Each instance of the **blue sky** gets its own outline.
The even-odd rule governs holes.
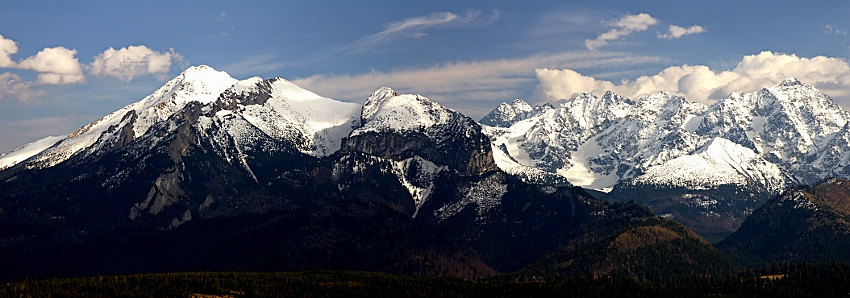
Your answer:
[[[750,91],[769,86],[785,77],[794,76],[827,92],[842,105],[850,108],[850,1],[593,1],[535,1],[527,4],[516,1],[371,1],[363,4],[356,1],[174,1],[4,1],[0,6],[0,124],[0,154],[48,135],[62,135],[146,96],[188,66],[206,64],[242,80],[251,76],[283,77],[321,95],[345,101],[363,102],[377,87],[390,86],[400,92],[419,93],[478,119],[501,102],[522,98],[534,103],[567,99],[578,92],[602,93],[607,89],[631,98],[657,91],[671,92],[708,104],[737,90]]]

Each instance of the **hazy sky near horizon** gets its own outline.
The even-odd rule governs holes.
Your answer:
[[[401,93],[418,93],[478,119],[502,102],[522,98],[534,103],[565,100],[580,92],[602,93],[607,90],[632,98],[659,91],[675,93],[707,105],[735,91],[756,91],[791,75],[822,90],[846,108],[850,106],[850,1],[593,1],[433,1],[423,2],[385,1],[172,1],[4,1],[0,8],[0,154],[49,135],[63,135],[144,97],[189,66],[205,64],[239,79],[282,77],[321,95],[344,101],[362,102],[378,87],[389,86]]]

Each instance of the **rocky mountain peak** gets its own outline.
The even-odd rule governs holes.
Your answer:
[[[423,96],[416,94],[398,94],[390,88],[384,87],[373,93],[363,105],[361,115],[361,126],[351,134],[355,135],[370,132],[381,132],[385,131],[402,132],[422,132],[436,125],[444,125],[457,118],[466,117],[461,114],[445,107]]]
[[[360,127],[353,130],[343,142],[342,148],[344,152],[354,151],[395,160],[405,160],[417,156],[441,166],[446,165],[450,168],[465,173],[480,173],[496,169],[490,149],[489,139],[481,132],[481,126],[470,118],[418,94],[398,94],[391,89],[384,87],[373,93],[362,107]]]
[[[777,84],[776,86],[788,87],[791,86],[800,86],[805,85],[805,84],[801,82],[801,81],[794,77],[788,77]]]
[[[515,99],[511,104],[503,102],[495,109],[483,117],[479,122],[480,123],[485,125],[506,127],[517,121],[520,121],[527,118],[527,114],[531,113],[535,109],[525,101],[521,99]]]
[[[380,110],[384,103],[389,100],[398,95],[394,90],[388,87],[382,87],[371,94],[364,104],[362,110],[362,116],[364,120],[372,118],[376,112]]]

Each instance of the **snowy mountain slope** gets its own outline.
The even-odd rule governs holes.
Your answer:
[[[248,127],[254,127],[263,133],[265,137],[293,143],[302,153],[318,157],[327,156],[339,150],[341,139],[348,135],[359,123],[359,104],[337,101],[317,95],[281,78],[275,78],[264,81],[259,78],[253,78],[238,82],[231,88],[224,91],[216,105],[207,108],[209,112],[215,109],[221,109],[203,120],[200,128],[207,131],[213,123],[230,127],[227,130],[236,146],[250,146],[252,141],[260,137],[240,136],[245,132],[238,130]],[[233,121],[245,121],[248,125],[226,123]],[[221,141],[222,146],[227,146],[227,141]]]
[[[491,113],[491,118],[509,118],[513,121],[501,121],[509,126],[485,126],[485,131],[491,138],[494,148],[504,147],[516,163],[563,176],[576,185],[598,189],[610,188],[621,180],[636,177],[648,167],[691,152],[703,143],[685,129],[689,121],[706,108],[702,105],[686,101],[680,97],[660,93],[634,101],[620,97],[609,92],[600,98],[590,94],[583,94],[557,107],[545,106],[535,107],[532,112],[524,113],[530,117],[511,117],[498,109]],[[510,167],[502,162],[505,168]]]
[[[683,187],[693,189],[702,189],[727,185],[736,185],[750,187],[767,193],[778,194],[787,189],[790,176],[777,166],[765,160],[750,149],[722,138],[716,137],[707,144],[690,155],[681,156],[668,161],[663,164],[651,167],[642,175],[628,183],[662,185],[672,187]]]
[[[30,157],[37,154],[55,144],[63,139],[67,138],[67,134],[66,136],[49,136],[20,147],[6,154],[0,155],[0,170],[10,167],[29,158]]]

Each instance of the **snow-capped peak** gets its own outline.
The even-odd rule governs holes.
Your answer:
[[[510,103],[503,102],[495,109],[483,117],[479,122],[481,124],[498,127],[509,127],[515,123],[539,115],[542,111],[553,108],[549,103],[542,106],[533,107],[525,101],[521,99],[516,99]]]
[[[383,87],[372,94],[363,105],[361,114],[362,126],[354,131],[351,135],[357,135],[368,132],[393,131],[397,132],[422,131],[435,125],[448,123],[457,112],[449,109],[418,94],[398,94],[391,88]]]
[[[168,118],[191,102],[209,103],[215,101],[222,92],[238,81],[224,72],[217,71],[209,66],[202,65],[188,68],[179,75],[167,82],[161,87],[150,95],[117,111],[79,128],[69,135],[67,139],[58,142],[54,145],[40,152],[32,158],[29,167],[49,167],[57,164],[84,150],[86,155],[94,153],[105,147],[110,147],[116,142],[125,142],[143,136],[151,126]]]
[[[385,102],[389,100],[398,95],[394,90],[388,87],[382,87],[371,94],[363,106],[361,115],[365,121],[372,118],[382,107]]]
[[[203,121],[202,126],[213,126],[214,122],[221,126],[234,121],[234,113],[266,135],[279,140],[286,140],[295,145],[297,149],[303,153],[320,157],[329,155],[339,150],[341,139],[347,136],[352,129],[359,124],[359,104],[342,102],[320,96],[282,78],[263,80],[257,76],[237,83],[221,94],[222,100],[238,103],[240,110],[229,112],[223,112],[209,123]],[[230,128],[229,134],[233,136],[233,142],[241,143],[252,139],[247,137],[237,137],[237,135],[246,135],[245,125],[227,124]],[[231,141],[226,140],[221,142],[226,147]]]

